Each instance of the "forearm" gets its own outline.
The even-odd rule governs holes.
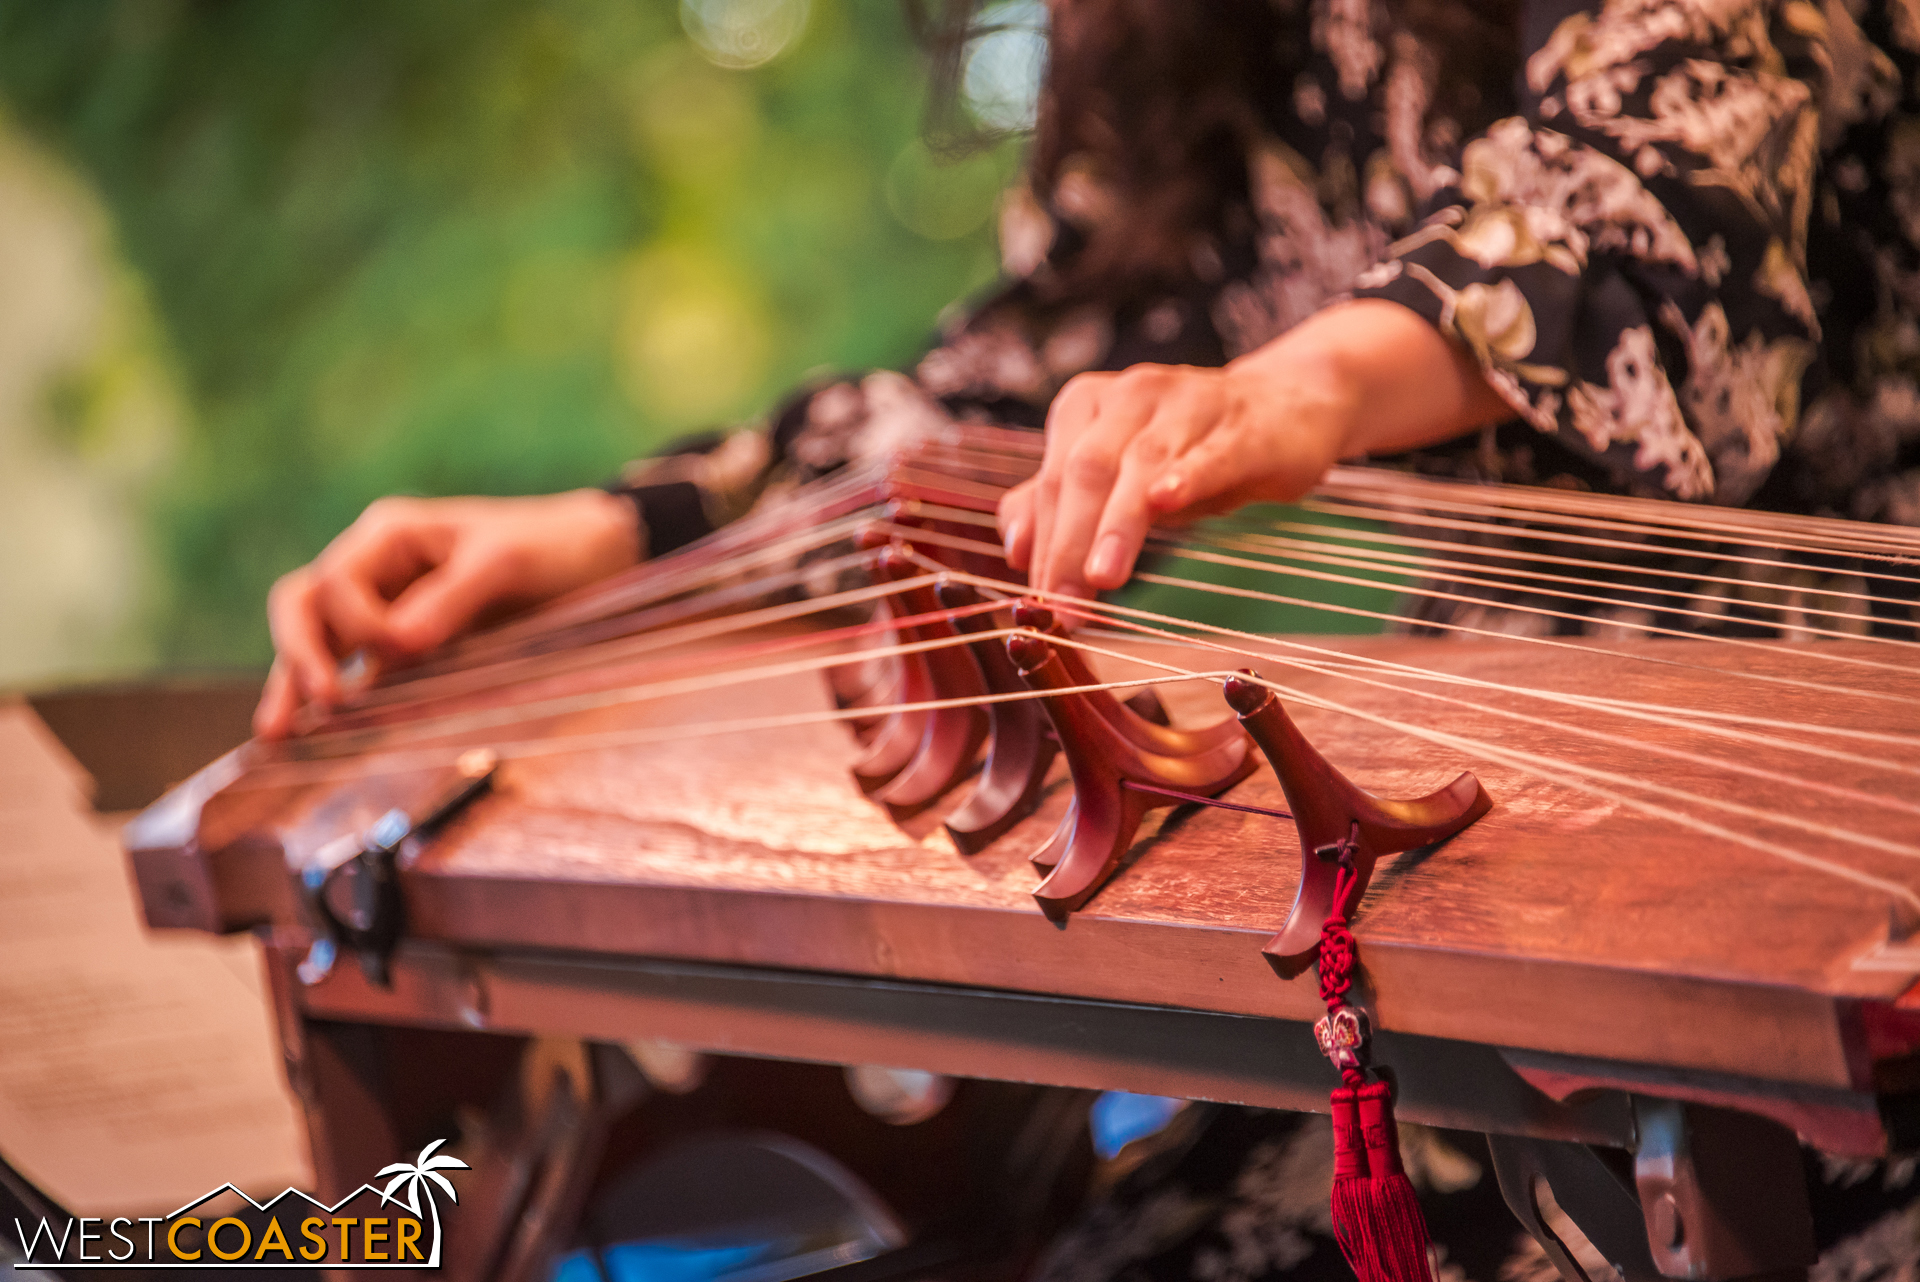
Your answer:
[[[1341,436],[1335,456],[1342,458],[1395,453],[1441,442],[1510,416],[1514,411],[1486,382],[1472,356],[1413,311],[1389,300],[1363,299],[1324,309],[1266,345],[1232,362],[1228,371],[1257,380],[1299,384],[1303,379],[1319,383],[1334,406]]]

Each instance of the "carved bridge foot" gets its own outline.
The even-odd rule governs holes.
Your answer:
[[[988,714],[983,706],[962,706],[897,714],[883,727],[853,772],[865,792],[884,805],[896,819],[906,819],[924,810],[967,776],[989,731]],[[900,656],[906,673],[901,692],[911,702],[950,699],[981,700],[989,691],[979,668],[961,646],[946,646]],[[918,618],[922,621],[897,627],[901,641],[933,643],[959,636],[951,622],[937,617],[942,609],[929,583],[899,589],[886,600],[896,619]],[[875,579],[900,583],[920,576],[925,572],[896,547],[877,551],[873,567]]]
[[[1399,800],[1378,798],[1352,784],[1304,738],[1271,690],[1253,680],[1229,678],[1223,694],[1272,765],[1281,782],[1300,836],[1303,864],[1298,895],[1284,927],[1262,950],[1276,971],[1287,979],[1307,969],[1315,958],[1323,925],[1333,909],[1335,881],[1341,855],[1351,852],[1357,876],[1341,914],[1349,918],[1366,890],[1376,858],[1430,844],[1454,835],[1488,812],[1493,803],[1472,773],[1466,771],[1442,789],[1419,799]]]
[[[1230,720],[1226,737],[1215,727],[1193,733],[1150,725],[1105,692],[1059,694],[1092,681],[1075,679],[1057,648],[1035,635],[1009,637],[1006,650],[1030,688],[1049,692],[1041,700],[1065,752],[1075,792],[1070,835],[1053,871],[1033,894],[1045,913],[1057,920],[1083,905],[1115,871],[1148,810],[1176,804],[1183,798],[1129,786],[1133,784],[1211,798],[1241,781],[1257,767],[1246,738]],[[1148,749],[1139,742],[1140,737],[1154,737],[1163,746]]]
[[[1047,774],[1060,749],[1043,712],[1031,699],[989,704],[990,745],[986,762],[970,795],[944,824],[956,847],[965,854],[977,853],[1025,818],[1037,807]],[[969,641],[968,648],[987,689],[996,694],[1024,693],[1027,688],[997,638]],[[935,592],[942,606],[960,612],[980,603],[983,597],[970,585],[943,581]],[[958,614],[952,622],[962,632],[972,634],[991,632],[997,624],[992,613]]]

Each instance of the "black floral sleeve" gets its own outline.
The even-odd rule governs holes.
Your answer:
[[[1527,14],[1522,114],[1498,121],[1462,148],[1456,181],[1433,196],[1425,222],[1357,280],[1357,294],[1401,301],[1464,342],[1521,419],[1602,468],[1616,486],[1684,498],[1743,504],[1765,481],[1798,423],[1800,385],[1821,337],[1806,279],[1807,233],[1829,60],[1827,14],[1805,3],[1717,5],[1675,0],[1537,7]]]

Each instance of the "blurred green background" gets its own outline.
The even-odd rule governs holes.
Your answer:
[[[940,308],[993,279],[995,195],[1017,167],[1017,141],[937,165],[920,139],[928,76],[896,0],[437,0],[286,5],[139,0],[61,4],[0,0],[0,540],[0,684],[67,679],[141,668],[262,663],[269,655],[261,602],[273,577],[313,555],[372,498],[385,493],[527,493],[592,483],[679,433],[752,416],[812,369],[902,365],[926,343]],[[1037,69],[1034,37],[966,82],[985,124],[1019,124],[1021,87]]]

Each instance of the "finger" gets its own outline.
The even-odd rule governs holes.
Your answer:
[[[1037,481],[1030,479],[1009,490],[1002,498],[997,511],[997,521],[1006,562],[1011,569],[1027,570],[1033,542],[1033,496]]]
[[[282,577],[269,593],[268,612],[270,631],[279,661],[283,663],[297,702],[313,701],[329,706],[338,698],[337,655],[331,650],[314,595],[314,580],[310,569],[304,568]]]
[[[359,519],[330,544],[317,564],[364,584],[381,598],[390,601],[415,580],[446,560],[454,549],[458,522],[446,519],[446,500],[437,503],[401,498],[387,498],[371,503]]]
[[[1042,589],[1080,597],[1090,594],[1084,571],[1104,512],[1119,479],[1124,455],[1155,412],[1158,384],[1144,381],[1120,383],[1104,398],[1098,419],[1077,443],[1062,465],[1049,540],[1038,563]]]
[[[1096,591],[1121,587],[1131,574],[1154,516],[1147,493],[1170,459],[1180,452],[1190,431],[1192,414],[1181,414],[1171,423],[1163,412],[1137,436],[1124,453],[1119,470],[1101,514],[1082,572],[1085,583]]]
[[[387,619],[388,645],[401,654],[419,654],[437,647],[472,625],[485,609],[512,597],[517,583],[516,555],[504,546],[466,544],[442,564],[414,581],[395,601]]]
[[[1035,480],[1030,504],[1031,526],[1023,569],[1031,586],[1038,590],[1044,590],[1044,567],[1051,540],[1059,489],[1059,477],[1057,469],[1043,471]]]
[[[1156,513],[1187,512],[1197,514],[1226,510],[1249,501],[1292,501],[1314,486],[1332,459],[1322,460],[1306,451],[1286,448],[1287,441],[1244,425],[1225,426],[1196,440],[1192,447],[1168,464],[1165,475],[1149,491],[1149,501]]]
[[[1067,383],[1049,408],[1046,425],[1046,443],[1041,470],[1035,481],[1031,504],[1033,530],[1026,565],[1029,582],[1045,591],[1045,567],[1049,564],[1059,496],[1068,459],[1100,418],[1102,398],[1115,376],[1107,373],[1081,374]]]
[[[336,643],[335,649],[345,655],[364,648],[381,648],[387,644],[389,604],[365,579],[345,569],[327,569],[316,576],[314,599],[321,622]]]
[[[270,671],[253,715],[254,734],[263,739],[274,740],[284,738],[290,729],[298,704],[297,694],[284,661],[276,660]]]

